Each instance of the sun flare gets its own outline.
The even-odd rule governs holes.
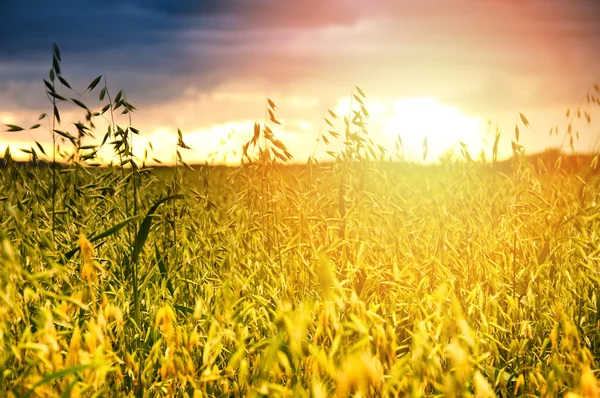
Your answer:
[[[466,145],[471,155],[478,154],[484,147],[484,129],[480,119],[466,115],[459,109],[453,106],[441,103],[436,98],[408,98],[394,101],[391,107],[391,115],[385,118],[383,128],[384,133],[394,135],[399,134],[402,140],[405,156],[410,159],[417,159],[423,157],[425,138],[427,142],[427,160],[436,161],[451,150],[456,149],[462,143]]]
[[[409,98],[386,100],[368,100],[367,107],[370,114],[369,131],[378,142],[384,144],[389,148],[393,148],[399,134],[402,142],[401,153],[406,159],[415,160],[422,160],[424,152],[424,140],[427,139],[427,153],[426,162],[436,162],[451,150],[460,155],[461,143],[465,144],[469,153],[474,157],[478,156],[481,151],[487,149],[485,137],[486,133],[485,126],[481,119],[467,115],[455,106],[442,103],[437,98],[425,97],[413,97]],[[349,105],[349,101],[341,100],[336,109],[344,114]]]

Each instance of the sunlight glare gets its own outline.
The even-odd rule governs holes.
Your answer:
[[[423,140],[427,137],[429,160],[436,161],[452,148],[456,148],[461,142],[467,145],[471,154],[476,156],[483,148],[483,125],[480,119],[466,115],[454,106],[443,104],[434,98],[409,98],[395,101],[393,105],[392,116],[386,119],[383,128],[386,133],[395,135],[400,133],[409,158],[422,158]]]
[[[421,161],[423,156],[423,141],[427,136],[428,152],[426,162],[436,162],[451,150],[460,156],[460,142],[466,144],[472,157],[477,158],[483,149],[488,153],[489,149],[484,143],[485,127],[480,118],[467,115],[454,106],[442,103],[435,98],[425,97],[406,98],[389,100],[375,100],[367,99],[366,107],[370,114],[368,132],[376,142],[386,146],[390,152],[394,152],[394,146],[399,133],[402,140],[404,157],[408,160]],[[335,110],[343,114],[348,114],[349,100],[341,100]]]

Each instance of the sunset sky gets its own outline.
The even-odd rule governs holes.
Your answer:
[[[476,157],[483,148],[491,159],[493,136],[488,133],[488,119],[501,130],[500,151],[509,154],[519,111],[531,122],[532,130],[520,126],[522,143],[530,154],[561,143],[567,127],[566,108],[575,108],[600,76],[600,2],[596,0],[510,0],[506,1],[402,0],[329,0],[281,1],[269,0],[165,1],[151,0],[60,1],[33,0],[24,2],[10,1],[0,4],[0,123],[31,126],[41,112],[52,113],[41,79],[47,78],[54,41],[61,47],[63,75],[79,93],[98,75],[104,74],[114,95],[121,87],[138,110],[133,116],[133,125],[142,131],[135,147],[142,150],[150,139],[158,159],[172,162],[177,128],[181,128],[186,142],[195,149],[183,155],[189,162],[204,160],[210,152],[236,150],[251,136],[253,123],[264,119],[267,97],[278,105],[283,125],[273,130],[301,163],[313,152],[319,129],[328,130],[322,118],[330,108],[344,115],[355,84],[366,92],[370,115],[369,132],[375,141],[392,150],[397,134],[402,136],[407,157],[420,158],[423,137],[428,136],[432,160],[462,140]],[[0,152],[9,144],[13,153],[37,140],[43,144],[52,142],[47,128],[28,132],[0,132]],[[579,121],[573,126],[580,134],[577,150],[598,150],[599,125]],[[85,117],[79,108],[62,104],[64,127]],[[549,137],[550,127],[558,124],[559,136]],[[600,106],[591,107],[592,119],[600,117]],[[327,159],[322,142],[317,149],[319,158]],[[85,102],[97,106],[97,92]],[[224,147],[219,143],[234,131]]]

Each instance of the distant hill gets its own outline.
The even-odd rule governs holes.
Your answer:
[[[560,157],[560,169],[564,171],[573,173],[583,171],[588,171],[591,164],[596,154],[585,153],[573,154],[563,153],[557,149],[548,149],[546,151],[525,156],[525,159],[532,163],[537,169],[540,169],[542,164],[548,172],[553,171],[558,164]],[[501,170],[511,170],[513,160],[510,158],[499,162],[498,161],[495,167]],[[600,173],[600,168],[598,170]]]
[[[560,169],[567,172],[579,172],[588,170],[596,154],[585,153],[573,154],[562,153],[559,149],[549,149],[542,152],[525,156],[525,159],[530,162],[539,170],[542,164],[548,172],[554,171],[560,156]],[[502,171],[509,171],[512,167],[513,159],[509,158],[496,163],[494,169]],[[306,165],[300,164],[288,164],[281,167],[296,169],[301,169]],[[33,162],[18,162],[13,162],[20,167],[34,166]],[[44,160],[40,160],[35,165],[38,167],[48,167],[50,163]],[[161,169],[167,169],[174,166],[154,165],[150,168]],[[0,169],[6,168],[6,163],[3,158],[0,158]],[[198,169],[205,166],[204,164],[192,164],[193,169]],[[232,168],[232,166],[215,165],[210,167],[219,168]],[[321,165],[325,165],[330,162],[321,162]],[[600,166],[597,171],[600,173]],[[488,166],[493,166],[489,162]]]

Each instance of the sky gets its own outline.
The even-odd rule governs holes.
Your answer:
[[[327,160],[325,142],[315,143],[320,131],[330,130],[323,118],[330,108],[341,115],[347,115],[355,85],[366,93],[366,107],[370,115],[366,128],[373,140],[393,153],[398,134],[402,138],[404,158],[422,159],[422,141],[427,136],[429,148],[428,160],[434,161],[463,142],[475,157],[483,151],[490,159],[496,125],[501,133],[500,156],[509,156],[519,113],[525,115],[531,127],[520,124],[520,142],[529,154],[562,144],[568,123],[566,108],[590,110],[592,124],[575,118],[572,131],[580,134],[574,145],[578,151],[597,150],[600,125],[594,122],[600,107],[587,104],[586,95],[600,77],[600,2],[593,0],[513,0],[499,1],[451,0],[312,0],[298,1],[254,0],[177,1],[165,0],[65,0],[60,2],[7,0],[0,2],[0,123],[31,126],[41,112],[52,113],[43,85],[51,64],[53,42],[58,44],[62,57],[62,74],[80,94],[97,75],[105,75],[110,93],[124,89],[129,102],[137,107],[131,123],[142,132],[133,145],[140,157],[151,141],[151,156],[168,163],[173,161],[178,127],[190,149],[182,153],[186,162],[217,161],[235,162],[256,121],[264,123],[267,97],[275,102],[282,125],[270,127],[300,163],[312,155]],[[0,127],[0,152],[10,145],[13,154],[37,141],[47,147],[52,139],[46,122],[41,129],[9,133]],[[73,129],[72,123],[85,118],[79,107],[61,103],[62,129]],[[98,107],[98,90],[83,98],[88,105]],[[552,126],[559,126],[559,135],[548,135]],[[338,121],[336,130],[344,132]]]

